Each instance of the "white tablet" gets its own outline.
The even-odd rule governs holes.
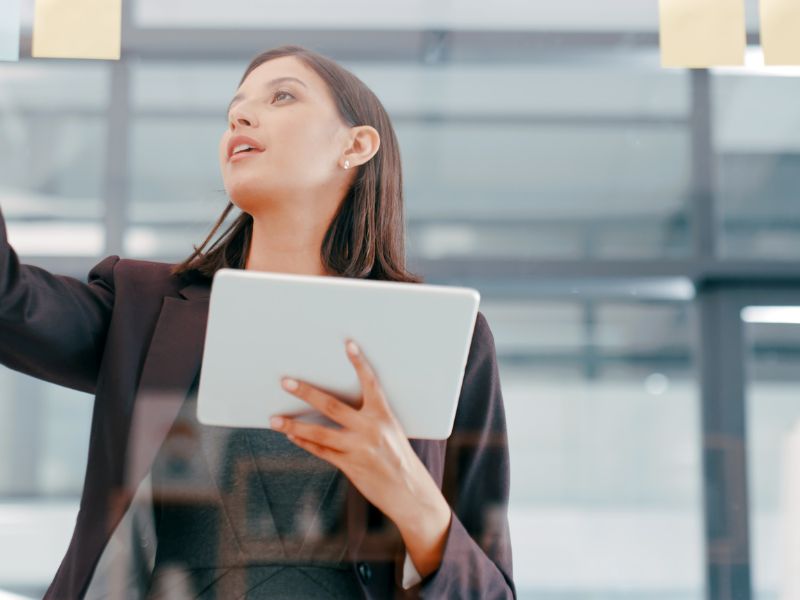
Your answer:
[[[478,291],[473,288],[367,280],[328,276],[308,276],[236,269],[219,269],[213,281],[197,401],[197,418],[203,424],[233,427],[268,428],[270,415],[309,412],[311,406],[280,387],[281,377],[288,376],[309,382],[349,403],[360,400],[362,386],[345,350],[345,338],[354,339],[375,371],[393,411],[409,438],[446,439],[451,434],[480,299]]]

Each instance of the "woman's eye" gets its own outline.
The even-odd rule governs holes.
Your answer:
[[[274,99],[284,94],[293,98],[294,98],[293,94],[292,94],[287,91],[282,90],[278,90],[273,96],[273,100]],[[226,122],[230,122],[230,114],[229,112],[226,116]]]
[[[274,94],[273,99],[274,99],[281,95],[287,95],[291,97],[293,97],[293,95],[287,91],[279,90]]]

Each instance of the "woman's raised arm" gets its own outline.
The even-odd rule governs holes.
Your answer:
[[[0,363],[12,369],[43,380],[88,393],[94,393],[114,299],[113,270],[120,258],[116,255],[106,257],[89,271],[87,284],[70,276],[56,275],[36,266],[21,264],[15,251],[8,241],[5,221],[0,208]]]

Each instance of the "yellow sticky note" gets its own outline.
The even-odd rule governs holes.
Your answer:
[[[761,43],[764,55],[765,65],[800,65],[800,0],[760,0]]]
[[[32,57],[107,59],[119,59],[121,43],[121,0],[35,0],[34,19],[32,34]]]
[[[746,37],[744,0],[659,0],[661,63],[663,67],[677,67],[698,68],[722,65],[743,65],[745,58]]]

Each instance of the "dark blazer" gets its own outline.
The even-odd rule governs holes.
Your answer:
[[[147,472],[201,364],[211,286],[209,279],[169,275],[170,264],[108,256],[91,268],[87,283],[21,263],[7,240],[5,223],[0,210],[0,362],[13,369],[46,381],[95,395],[86,476],[72,541],[44,598],[72,600],[83,596],[109,537],[127,509],[137,487]],[[493,337],[484,315],[478,312],[452,435],[447,441],[411,440],[412,446],[443,491],[454,512],[441,567],[407,592],[401,589],[404,549],[395,525],[352,486],[348,486],[347,523],[349,553],[366,598],[418,597],[443,598],[516,598],[512,575],[512,560],[507,514],[509,487],[509,462],[505,418]]]

